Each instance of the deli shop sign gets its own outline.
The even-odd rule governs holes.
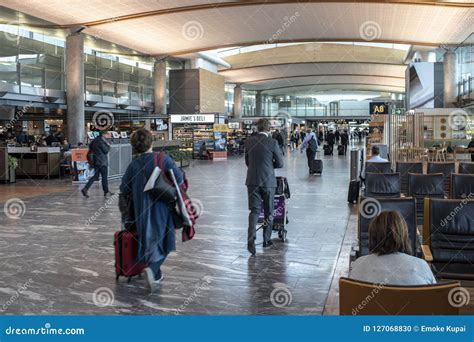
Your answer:
[[[180,123],[198,123],[196,124],[205,123],[214,123],[214,115],[212,114],[181,114],[179,115],[171,115],[171,123],[179,124]]]

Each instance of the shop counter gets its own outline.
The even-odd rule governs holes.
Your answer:
[[[16,171],[17,176],[24,176],[28,177],[37,176],[41,176],[49,178],[55,176],[59,176],[60,170],[61,151],[59,147],[39,147],[34,151],[29,147],[8,147],[8,154],[18,159],[18,167]]]

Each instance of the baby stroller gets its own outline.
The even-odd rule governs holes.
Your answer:
[[[284,242],[286,241],[287,231],[285,228],[288,223],[289,223],[287,201],[290,197],[290,191],[286,177],[277,177],[277,186],[274,198],[273,225],[273,230],[278,232],[278,237]],[[258,223],[263,224],[264,222],[264,209],[262,204]],[[263,226],[259,226],[258,230],[264,227]]]

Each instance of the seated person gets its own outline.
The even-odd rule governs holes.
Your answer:
[[[368,161],[367,159],[367,163],[381,163],[388,162],[388,160],[380,157],[380,150],[379,146],[375,145],[373,145],[371,150],[372,152],[372,156]],[[364,163],[363,169],[361,173],[361,177],[364,181],[365,179],[365,165]]]
[[[433,284],[437,282],[427,262],[422,259],[409,255],[411,251],[411,246],[409,238],[407,225],[404,219],[399,212],[393,211],[387,211],[380,214],[373,220],[369,227],[369,250],[370,254],[359,258],[352,264],[352,268],[349,277],[356,280],[380,284],[408,286],[418,285]]]
[[[207,149],[206,143],[204,142],[203,141],[200,147],[198,155],[200,160],[205,160],[209,159],[209,153]]]

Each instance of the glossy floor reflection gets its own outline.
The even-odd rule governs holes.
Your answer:
[[[288,241],[282,244],[274,233],[275,246],[263,252],[261,234],[258,235],[257,257],[250,257],[246,249],[247,211],[246,189],[244,185],[246,168],[242,157],[216,162],[196,161],[186,172],[190,181],[190,196],[203,205],[194,240],[176,245],[178,250],[169,257],[163,268],[165,279],[160,290],[151,295],[146,292],[143,279],[135,279],[129,284],[123,279],[116,285],[114,270],[113,233],[121,227],[116,198],[104,200],[99,186],[92,187],[89,200],[81,197],[78,186],[57,182],[63,191],[32,197],[13,192],[8,195],[24,200],[24,214],[19,219],[9,218],[2,214],[0,228],[0,308],[4,314],[159,314],[235,315],[262,314],[317,315],[323,312],[351,210],[346,201],[349,176],[349,156],[324,157],[324,171],[322,176],[308,176],[305,155],[294,152],[286,156],[286,168],[280,172],[288,177],[292,193],[289,208]],[[112,189],[116,192],[119,182],[112,182]]]

